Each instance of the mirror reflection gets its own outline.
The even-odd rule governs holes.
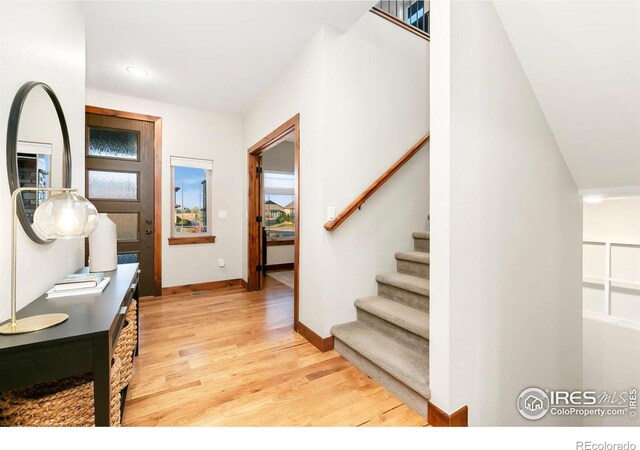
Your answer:
[[[50,187],[63,185],[63,137],[55,107],[46,91],[40,86],[36,86],[29,93],[24,103],[20,118],[18,133],[17,152],[18,184],[22,187]],[[22,192],[22,198],[27,220],[31,225],[33,222],[33,215],[37,207],[48,198],[49,192]]]

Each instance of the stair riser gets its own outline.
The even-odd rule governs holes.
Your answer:
[[[423,278],[428,279],[429,275],[429,264],[423,264],[411,261],[401,260],[397,260],[397,271],[400,273],[411,275]]]
[[[394,324],[363,310],[359,309],[357,311],[357,319],[369,327],[395,341],[402,345],[420,352],[428,352],[429,344],[427,340],[422,337],[400,327]]]
[[[430,251],[430,240],[424,239],[418,239],[414,238],[414,251],[417,251],[429,253]]]
[[[378,283],[378,295],[385,298],[397,301],[408,306],[415,308],[422,311],[429,312],[429,298],[412,292],[379,282]]]
[[[374,380],[388,391],[423,417],[427,417],[427,405],[428,399],[407,386],[382,369],[337,338],[334,338],[334,350],[344,357]]]

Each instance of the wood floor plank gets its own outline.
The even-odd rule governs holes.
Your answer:
[[[123,420],[123,426],[425,426],[426,421],[334,351],[322,353],[293,330],[293,290],[268,276],[264,290],[255,292],[244,292],[235,287],[197,295],[182,294],[142,300],[140,304],[140,354],[136,361]]]

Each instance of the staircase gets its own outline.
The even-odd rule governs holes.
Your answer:
[[[379,295],[357,299],[355,303],[357,310],[357,321],[333,326],[330,333],[334,336],[335,350],[398,398],[424,417],[427,413],[427,401],[430,397],[428,360],[429,354],[429,232],[413,232],[414,252],[396,252],[397,272],[376,275]]]

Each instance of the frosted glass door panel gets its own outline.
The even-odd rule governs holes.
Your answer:
[[[89,127],[89,142],[88,155],[91,156],[121,159],[138,160],[138,133],[133,131],[102,129]]]
[[[120,264],[126,264],[135,263],[139,262],[138,253],[118,253],[117,258],[117,263]]]
[[[116,224],[117,230],[117,239],[120,241],[129,241],[138,239],[138,213],[108,213],[109,218]]]
[[[100,199],[129,200],[138,200],[138,181],[136,173],[122,172],[110,172],[106,171],[88,170],[88,184],[89,198]]]

